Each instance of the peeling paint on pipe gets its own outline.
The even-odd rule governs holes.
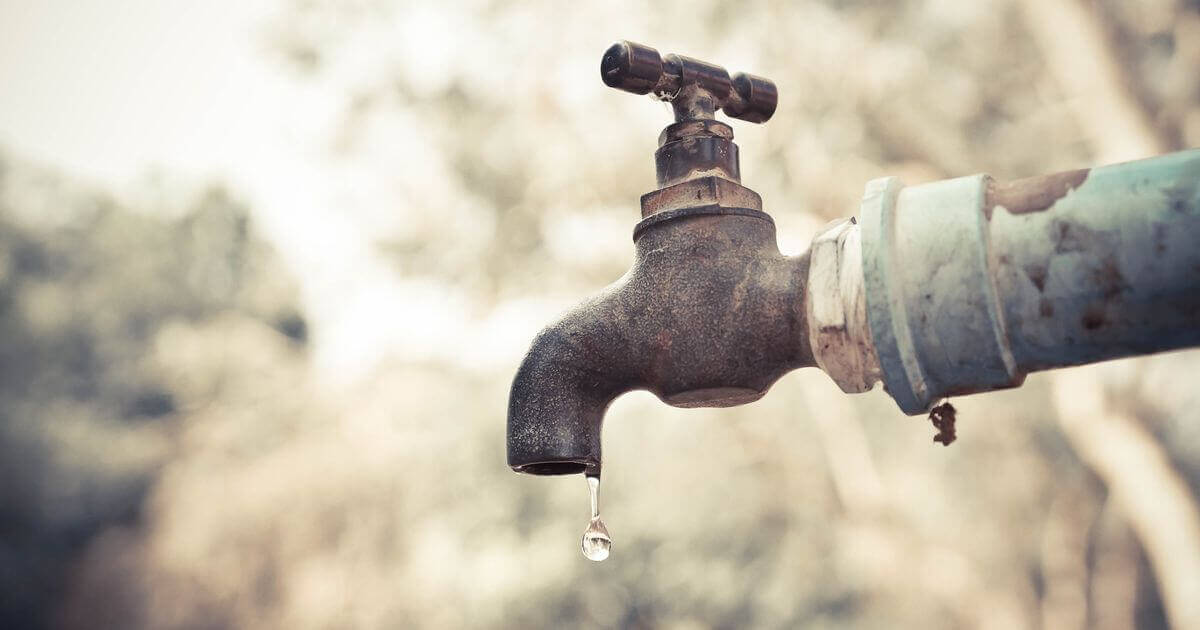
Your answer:
[[[861,210],[862,288],[872,348],[877,356],[879,380],[905,413],[923,413],[943,397],[1018,386],[1029,372],[1200,345],[1200,149],[1143,160],[1004,183],[979,174],[906,188],[894,177],[869,182]]]

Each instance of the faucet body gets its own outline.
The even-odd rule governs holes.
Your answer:
[[[601,64],[601,76],[607,85],[639,94],[653,93],[672,102],[677,122],[663,129],[655,156],[658,189],[641,197],[642,219],[634,228],[635,264],[625,276],[539,333],[513,381],[508,414],[508,463],[514,470],[535,474],[565,474],[599,470],[601,458],[600,432],[604,412],[614,398],[633,389],[648,389],[665,402],[678,407],[729,406],[755,401],[785,372],[813,363],[806,336],[803,290],[808,256],[786,257],[778,250],[774,223],[756,193],[741,185],[737,149],[730,126],[713,119],[717,108],[744,119],[762,123],[773,114],[777,98],[773,83],[745,73],[730,77],[722,67],[671,54],[664,59],[653,48],[622,42],[608,49]]]
[[[805,257],[785,257],[777,248],[774,223],[768,217],[712,213],[677,217],[651,225],[637,234],[635,264],[624,277],[540,332],[515,377],[509,404],[508,461],[516,471],[538,474],[568,474],[597,468],[601,462],[600,433],[604,410],[619,394],[636,389],[650,390],[666,403],[679,407],[728,406],[755,401],[785,372],[812,363],[805,339],[802,291],[807,269]]]
[[[778,249],[775,226],[756,193],[741,185],[737,149],[730,126],[712,119],[717,107],[730,107],[734,84],[722,68],[674,55],[662,63],[653,49],[618,44],[606,54],[601,76],[622,88],[645,93],[648,85],[672,96],[677,122],[663,129],[655,155],[658,189],[641,197],[642,219],[634,228],[635,264],[625,276],[539,333],[518,372],[509,399],[508,462],[515,470],[536,474],[566,474],[598,469],[601,460],[600,433],[604,409],[620,394],[636,389],[650,390],[666,403],[679,407],[730,406],[758,400],[782,374],[813,362],[806,339],[803,287],[807,272],[807,256],[785,257]],[[744,95],[734,106],[745,117],[765,120],[774,110],[774,86],[759,78],[741,74]],[[632,68],[649,78],[620,85]],[[623,72],[608,71],[623,62]]]
[[[624,42],[606,51],[601,71],[605,84],[672,101],[677,121],[663,130],[655,156],[659,188],[641,197],[642,219],[634,229],[636,262],[623,277],[537,335],[513,382],[508,409],[508,463],[515,471],[541,475],[598,472],[601,461],[600,429],[607,405],[624,392],[642,388],[677,407],[730,406],[755,401],[787,371],[818,365],[847,393],[868,391],[879,381],[906,414],[922,413],[943,397],[1018,386],[1028,372],[1200,345],[1200,149],[1130,163],[1002,183],[982,174],[905,188],[895,177],[870,181],[857,219],[837,220],[816,236],[808,252],[789,258],[778,251],[774,224],[757,194],[742,185],[732,128],[713,119],[716,109],[752,122],[765,122],[775,110],[775,85],[760,77],[728,74],[718,66]]]

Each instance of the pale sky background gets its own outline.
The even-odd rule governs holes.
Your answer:
[[[260,231],[277,248],[301,286],[303,306],[313,331],[314,365],[328,383],[348,384],[390,357],[451,359],[484,369],[517,360],[539,325],[573,300],[507,303],[474,320],[470,294],[447,286],[405,277],[371,246],[371,235],[394,226],[400,214],[389,211],[399,200],[379,169],[405,173],[405,163],[374,164],[372,173],[351,164],[330,162],[327,148],[341,114],[337,82],[379,70],[368,40],[317,81],[291,77],[278,57],[267,54],[266,22],[282,10],[282,2],[123,0],[47,1],[0,0],[0,146],[14,157],[50,167],[121,197],[134,196],[154,174],[189,187],[218,180],[250,205]],[[391,41],[403,41],[430,81],[438,81],[439,68],[451,61],[435,42],[451,41],[455,25],[441,13],[432,11],[408,16],[400,32],[385,33]],[[410,165],[436,195],[437,168],[423,163]],[[389,152],[387,158],[419,160],[420,133],[412,134],[417,151]],[[591,73],[574,84],[590,86]]]

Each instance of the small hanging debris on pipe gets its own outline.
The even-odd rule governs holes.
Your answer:
[[[931,409],[928,417],[938,432],[933,438],[933,442],[940,442],[944,446],[948,446],[956,440],[956,409],[952,406],[948,400]]]

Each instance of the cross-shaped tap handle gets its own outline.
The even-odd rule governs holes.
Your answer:
[[[765,78],[740,72],[732,76],[722,67],[692,58],[673,54],[661,56],[655,48],[627,41],[621,41],[611,46],[603,55],[601,73],[604,83],[610,87],[641,95],[652,93],[657,97],[672,102],[678,121],[712,119],[717,109],[723,109],[728,116],[756,123],[766,122],[775,113],[778,97],[775,83]]]

